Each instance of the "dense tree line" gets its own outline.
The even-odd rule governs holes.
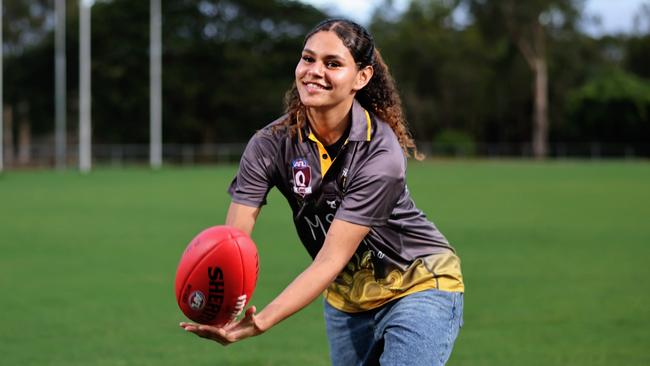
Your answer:
[[[470,141],[502,143],[517,143],[534,140],[536,136],[552,143],[575,144],[597,142],[605,144],[628,144],[647,154],[650,137],[648,60],[650,56],[650,33],[593,38],[579,29],[583,2],[571,0],[500,1],[474,0],[434,1],[414,0],[401,17],[393,18],[388,8],[379,9],[372,26],[401,87],[408,115],[418,140],[426,141],[444,136],[463,136]],[[455,24],[453,14],[460,6],[471,17],[467,24]],[[540,116],[537,110],[538,98],[544,98],[545,115]],[[542,147],[540,154],[547,154],[546,147]],[[536,130],[541,122],[544,131]],[[540,72],[544,79],[539,86]]]
[[[650,33],[595,38],[579,30],[583,3],[578,0],[499,1],[495,0],[413,0],[405,13],[395,13],[388,1],[377,9],[369,26],[397,81],[416,140],[427,142],[449,140],[495,143],[532,142],[531,149],[542,155],[549,153],[547,143],[572,143],[595,142],[632,145],[642,150],[650,140]],[[327,15],[308,5],[288,0],[163,0],[163,137],[165,143],[211,143],[245,141],[254,131],[281,114],[283,94],[289,88],[305,32]],[[92,8],[92,42],[93,138],[96,143],[148,143],[149,126],[149,1],[107,0],[97,2]],[[51,139],[54,127],[54,80],[52,16],[51,2],[38,0],[22,1],[5,1],[4,18],[5,49],[4,88],[5,118],[13,127],[14,140],[27,132],[35,139]],[[76,135],[78,88],[78,1],[67,1],[67,67],[68,125],[72,144]],[[464,11],[468,20],[459,25],[453,14]]]

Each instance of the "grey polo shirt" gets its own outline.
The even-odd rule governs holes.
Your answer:
[[[359,311],[378,306],[393,298],[400,297],[414,289],[439,288],[455,291],[463,291],[459,261],[447,240],[415,205],[408,191],[405,178],[406,161],[396,136],[388,124],[371,115],[355,100],[352,109],[352,123],[348,139],[334,160],[330,159],[324,146],[306,127],[291,137],[285,127],[277,128],[286,115],[259,130],[249,142],[241,159],[239,170],[229,189],[233,202],[258,208],[266,203],[266,197],[271,187],[276,187],[286,198],[293,212],[295,226],[301,241],[311,256],[315,257],[322,246],[330,224],[334,218],[370,227],[370,231],[360,245],[348,268],[336,280],[342,287],[337,289],[335,284],[327,291],[346,292],[344,299],[328,299],[332,305],[346,311]],[[367,282],[374,282],[370,287],[387,285],[387,279],[396,273],[400,273],[401,282],[388,284],[391,289],[378,298],[373,295],[378,289],[370,290]],[[355,280],[355,274],[369,270],[371,275]],[[440,276],[451,277],[451,283],[441,283]],[[355,295],[355,287],[362,286],[361,292]],[[411,281],[404,282],[404,277],[409,277]]]

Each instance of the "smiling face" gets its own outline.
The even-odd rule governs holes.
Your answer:
[[[357,91],[364,87],[369,81],[372,76],[372,70],[370,66],[360,69],[357,66],[350,52],[335,33],[330,31],[321,31],[312,35],[306,42],[299,62],[295,70],[295,80],[297,89],[299,93],[301,102],[308,108],[331,108],[341,105],[350,105]]]

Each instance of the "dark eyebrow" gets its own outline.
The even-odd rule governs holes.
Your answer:
[[[339,60],[343,61],[344,59],[345,58],[337,54],[332,54],[330,55],[326,55],[322,58],[329,60],[336,59],[334,60]],[[308,53],[312,55],[316,55],[316,52],[307,48],[304,48],[303,51],[304,53]]]

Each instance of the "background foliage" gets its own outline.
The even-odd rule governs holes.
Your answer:
[[[459,0],[449,1],[413,0],[403,13],[393,11],[389,0],[377,9],[369,25],[399,85],[413,133],[418,141],[430,142],[445,130],[461,131],[475,142],[525,142],[531,140],[533,103],[532,85],[534,74],[517,44],[531,35],[531,26],[540,26],[544,33],[545,60],[548,66],[549,142],[595,142],[629,144],[643,149],[650,140],[647,90],[650,84],[650,33],[611,35],[595,38],[580,29],[582,0],[543,0],[520,2],[489,0]],[[246,141],[253,130],[260,128],[281,114],[283,93],[290,86],[305,32],[327,15],[310,6],[287,0],[204,1],[164,0],[163,5],[163,110],[165,143],[209,143]],[[147,1],[107,0],[97,2],[92,11],[93,136],[96,143],[146,143],[148,139],[148,42],[149,10]],[[54,124],[52,8],[48,1],[6,1],[5,12],[5,107],[13,111],[14,126],[27,123],[36,139],[51,139]],[[72,140],[76,137],[78,72],[78,1],[67,1],[68,125]],[[463,11],[468,19],[460,24],[453,13]],[[644,12],[637,21],[648,21],[650,12]]]

